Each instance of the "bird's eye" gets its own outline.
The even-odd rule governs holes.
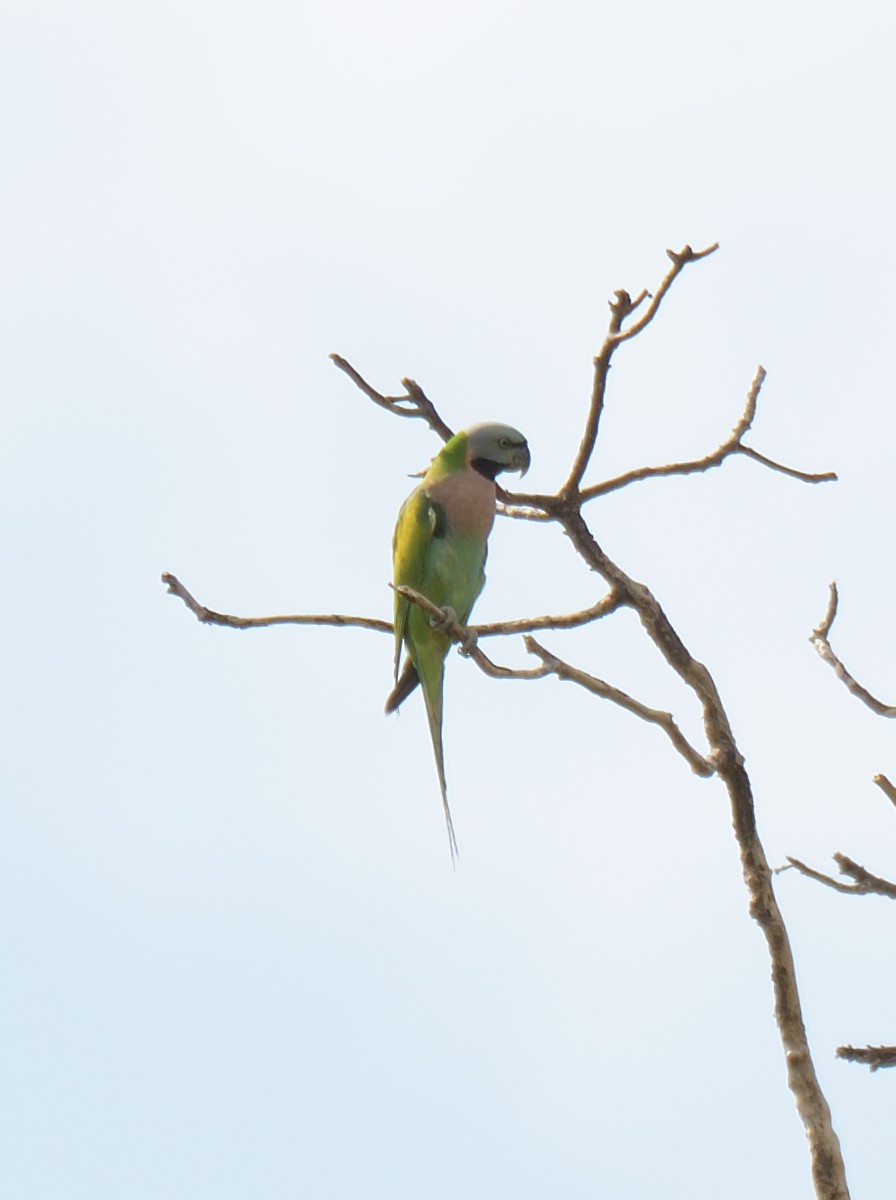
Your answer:
[[[510,448],[512,444],[510,438],[506,437],[499,438],[499,444],[500,448],[505,450]]]

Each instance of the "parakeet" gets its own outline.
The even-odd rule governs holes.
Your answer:
[[[452,610],[460,624],[466,624],[476,599],[484,584],[487,540],[495,518],[496,476],[503,471],[527,472],[531,458],[526,439],[518,430],[504,424],[482,423],[454,435],[432,461],[419,486],[411,493],[399,512],[393,539],[394,584],[412,587],[441,608]],[[420,682],[422,687],[438,774],[452,857],[458,852],[447,796],[442,740],[442,705],[444,666],[450,640],[421,608],[396,593],[394,612],[395,646],[395,686],[385,704],[386,713],[394,712]],[[401,671],[402,645],[407,656]]]

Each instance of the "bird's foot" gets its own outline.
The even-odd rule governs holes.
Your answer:
[[[478,634],[473,630],[467,628],[466,635],[459,645],[459,650],[460,654],[466,657],[470,656],[477,645],[478,641]]]
[[[454,609],[449,606],[445,606],[441,611],[442,615],[439,617],[434,616],[430,617],[430,623],[431,627],[449,636],[453,633],[454,626],[458,624],[457,614]]]

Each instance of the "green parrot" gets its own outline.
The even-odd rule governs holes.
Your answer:
[[[399,512],[393,539],[394,584],[412,587],[441,608],[450,609],[461,624],[466,624],[476,599],[484,586],[487,540],[495,518],[496,476],[503,471],[527,472],[531,458],[526,439],[518,430],[504,424],[482,423],[456,434],[445,444]],[[442,740],[443,679],[445,659],[452,639],[418,606],[396,593],[394,613],[395,643],[395,685],[385,704],[386,713],[393,712],[421,682],[437,768],[452,857],[456,856],[457,848],[447,796]],[[401,671],[402,645],[406,656]]]

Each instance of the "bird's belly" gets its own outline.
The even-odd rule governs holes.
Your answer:
[[[465,622],[484,583],[485,549],[481,542],[455,537],[435,540],[430,544],[430,558],[422,591],[432,602],[442,607],[451,607],[461,622]]]

